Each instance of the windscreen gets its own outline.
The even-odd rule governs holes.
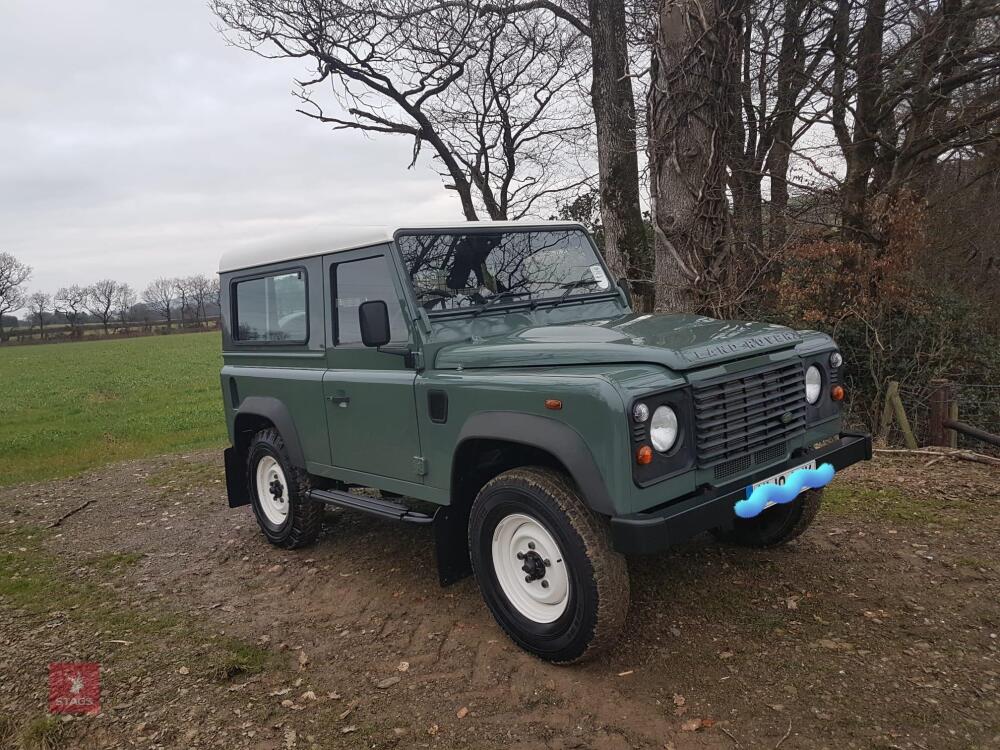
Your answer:
[[[497,306],[526,300],[535,302],[610,291],[611,284],[587,235],[580,229],[538,231],[401,234],[396,240],[419,303],[430,314],[491,304]]]

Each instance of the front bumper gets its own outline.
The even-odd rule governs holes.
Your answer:
[[[830,463],[838,471],[862,460],[870,460],[872,456],[872,436],[862,433],[843,432],[839,439],[816,450],[806,451],[792,457],[782,464],[765,469],[718,488],[709,488],[644,512],[610,518],[613,547],[623,554],[642,554],[653,553],[673,544],[685,541],[698,534],[714,528],[730,528],[736,518],[733,508],[736,502],[745,498],[746,486],[814,459],[817,464]]]

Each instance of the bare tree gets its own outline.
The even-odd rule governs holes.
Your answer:
[[[207,302],[211,299],[213,292],[212,280],[203,274],[192,276],[188,278],[188,287],[195,309],[195,314],[196,322],[200,321],[207,322],[206,307]]]
[[[3,315],[20,310],[25,305],[25,297],[23,286],[31,276],[32,271],[31,267],[17,260],[12,254],[4,252],[0,254],[0,343],[6,340],[3,325]]]
[[[105,335],[109,333],[110,322],[115,314],[115,301],[119,287],[119,283],[111,279],[103,279],[87,287],[87,310],[101,321]]]
[[[218,309],[221,316],[222,300],[222,289],[220,280],[218,276],[213,276],[211,280],[211,284],[209,296],[209,299],[214,302]]]
[[[172,306],[175,299],[176,286],[173,279],[160,277],[147,286],[142,295],[143,300],[150,309],[166,321],[167,329],[170,330],[172,318]]]
[[[52,299],[51,295],[41,292],[35,292],[28,297],[26,306],[33,318],[37,320],[39,328],[40,338],[45,339],[45,315],[52,310]]]
[[[137,301],[137,295],[133,288],[127,283],[120,283],[116,291],[114,302],[114,308],[123,329],[127,332],[132,309]]]
[[[65,317],[71,328],[71,335],[76,338],[82,335],[81,325],[85,317],[88,294],[88,289],[79,285],[60,288],[57,292],[55,298],[56,311]]]
[[[495,10],[500,6],[470,0],[317,0],[307,3],[289,3],[278,0],[213,0],[212,8],[228,29],[233,42],[262,56],[306,60],[315,68],[312,77],[299,83],[300,113],[341,129],[406,136],[413,139],[412,168],[424,147],[429,147],[448,188],[457,192],[467,220],[513,218],[555,206],[558,193],[578,188],[592,178],[578,155],[590,137],[589,114],[579,108],[578,90],[587,70],[586,47],[581,35],[590,31],[584,23],[567,24],[546,11],[555,3],[544,3],[512,14]],[[325,99],[331,91],[338,106],[334,112]]]
[[[628,16],[625,0],[591,0],[559,3],[542,0],[502,0],[482,4],[479,9],[480,14],[498,14],[507,16],[547,12],[590,39],[591,84],[589,94],[596,130],[600,207],[603,227],[604,255],[611,271],[617,277],[631,279],[633,292],[643,307],[652,307],[653,293],[648,283],[652,276],[652,266],[641,208],[637,137],[637,118],[630,66]],[[641,37],[648,34],[648,29],[641,29]]]
[[[829,119],[847,171],[841,185],[841,220],[848,240],[883,242],[876,225],[879,216],[870,214],[873,199],[882,195],[890,201],[903,190],[925,196],[938,161],[964,149],[1000,139],[1000,102],[995,84],[1000,73],[1000,6],[993,0],[856,0],[838,0]]]
[[[475,38],[476,11],[463,3],[446,3],[422,13],[412,13],[411,4],[402,0],[379,0],[375,2],[347,2],[340,0],[317,0],[307,3],[289,3],[278,0],[211,0],[212,10],[231,31],[230,39],[235,44],[266,57],[310,60],[315,66],[314,76],[300,83],[301,112],[340,129],[404,135],[414,138],[412,167],[425,143],[434,150],[460,199],[466,219],[477,220],[473,184],[428,113],[428,101],[438,96],[463,75],[467,61],[477,53]],[[323,91],[332,90],[345,114],[328,115],[312,93],[321,87]]]
[[[183,327],[185,323],[185,314],[188,304],[188,298],[190,295],[190,279],[187,277],[177,277],[171,280],[174,285],[174,289],[176,296],[180,301],[180,307],[179,311],[180,319],[180,326]]]
[[[575,92],[589,67],[579,33],[560,24],[548,14],[486,16],[480,23],[480,53],[467,59],[462,76],[428,104],[428,112],[447,137],[449,147],[475,187],[475,202],[493,220],[518,219],[538,211],[541,204],[555,196],[588,184],[593,176],[580,166],[591,137],[589,118]]]
[[[787,214],[790,195],[788,182],[793,150],[798,141],[813,128],[818,118],[816,113],[827,110],[823,92],[831,72],[829,60],[833,42],[832,23],[833,15],[826,5],[805,0],[762,0],[747,4],[741,47],[740,85],[731,93],[739,98],[731,107],[742,115],[736,123],[738,138],[731,143],[730,170],[734,242],[746,248],[746,254],[757,257],[758,264],[768,264],[784,246],[787,238]],[[765,204],[762,188],[765,176],[770,184],[769,201]]]

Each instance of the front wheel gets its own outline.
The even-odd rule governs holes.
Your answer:
[[[483,596],[495,619],[516,644],[542,658],[559,664],[583,660],[615,644],[623,627],[629,600],[629,581],[625,559],[611,548],[605,521],[587,508],[565,475],[545,468],[532,467],[511,470],[498,475],[481,489],[471,510],[469,526],[469,545],[473,569]]]
[[[779,546],[787,543],[798,537],[810,526],[817,514],[822,502],[823,490],[805,490],[794,500],[786,504],[778,504],[766,509],[754,518],[736,520],[732,529],[712,531],[719,540],[732,545],[757,548],[766,548]]]

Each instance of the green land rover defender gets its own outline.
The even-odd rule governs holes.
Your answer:
[[[807,528],[820,506],[821,487],[836,471],[871,456],[870,437],[842,431],[843,361],[833,340],[822,333],[681,314],[635,314],[626,289],[611,277],[585,228],[569,222],[482,223],[345,229],[319,244],[228,252],[221,261],[224,365],[221,378],[231,444],[224,457],[230,506],[251,505],[264,536],[277,547],[298,548],[318,539],[325,506],[343,507],[401,522],[432,525],[441,584],[473,574],[496,621],[519,646],[545,659],[564,664],[588,657],[613,644],[623,628],[630,596],[626,554],[652,553],[706,531],[729,544],[764,547],[786,543]]]

